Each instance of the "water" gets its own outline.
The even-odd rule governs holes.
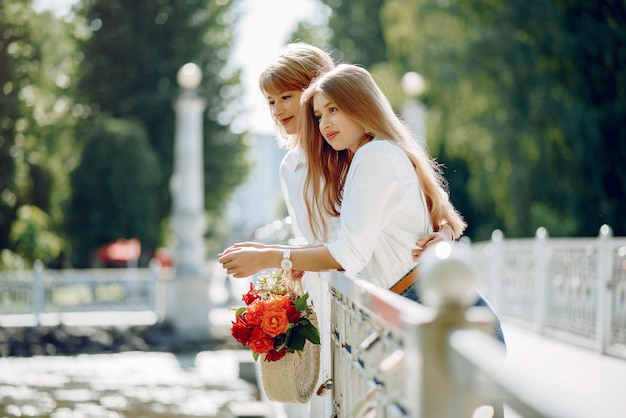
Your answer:
[[[254,384],[239,377],[239,364],[242,356],[249,356],[249,352],[225,350],[201,352],[197,354],[181,355],[159,352],[127,352],[123,353],[69,356],[40,356],[24,358],[0,358],[0,417],[78,418],[97,417],[115,418],[130,417],[232,417],[229,406],[235,404],[258,403],[258,389]]]

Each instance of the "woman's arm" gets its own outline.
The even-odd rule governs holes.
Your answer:
[[[285,249],[289,248],[291,252],[292,268],[297,271],[319,271],[342,270],[342,268],[331,255],[329,251],[323,245],[299,247],[278,246],[271,246],[255,243],[241,243],[231,246],[219,255],[218,259],[228,274],[236,278],[248,277],[262,270],[279,268]]]

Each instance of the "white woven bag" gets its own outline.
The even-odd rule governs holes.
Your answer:
[[[284,403],[305,403],[309,401],[316,389],[320,368],[321,346],[306,340],[302,353],[288,353],[280,360],[269,362],[265,361],[265,354],[259,357],[262,382],[267,398],[273,401]],[[319,330],[319,324],[315,310],[307,319]],[[296,293],[303,294],[302,287],[299,281],[292,281]]]

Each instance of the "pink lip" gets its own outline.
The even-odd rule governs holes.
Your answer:
[[[290,117],[282,119],[280,121],[282,125],[285,125],[290,122],[293,118],[294,117]]]
[[[331,141],[332,139],[338,135],[338,132],[336,131],[334,131],[329,133],[325,136],[327,140]]]

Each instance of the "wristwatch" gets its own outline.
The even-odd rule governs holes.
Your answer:
[[[282,269],[286,272],[290,271],[292,268],[292,262],[290,258],[290,249],[285,249],[283,254],[283,258],[281,261],[280,265]]]

